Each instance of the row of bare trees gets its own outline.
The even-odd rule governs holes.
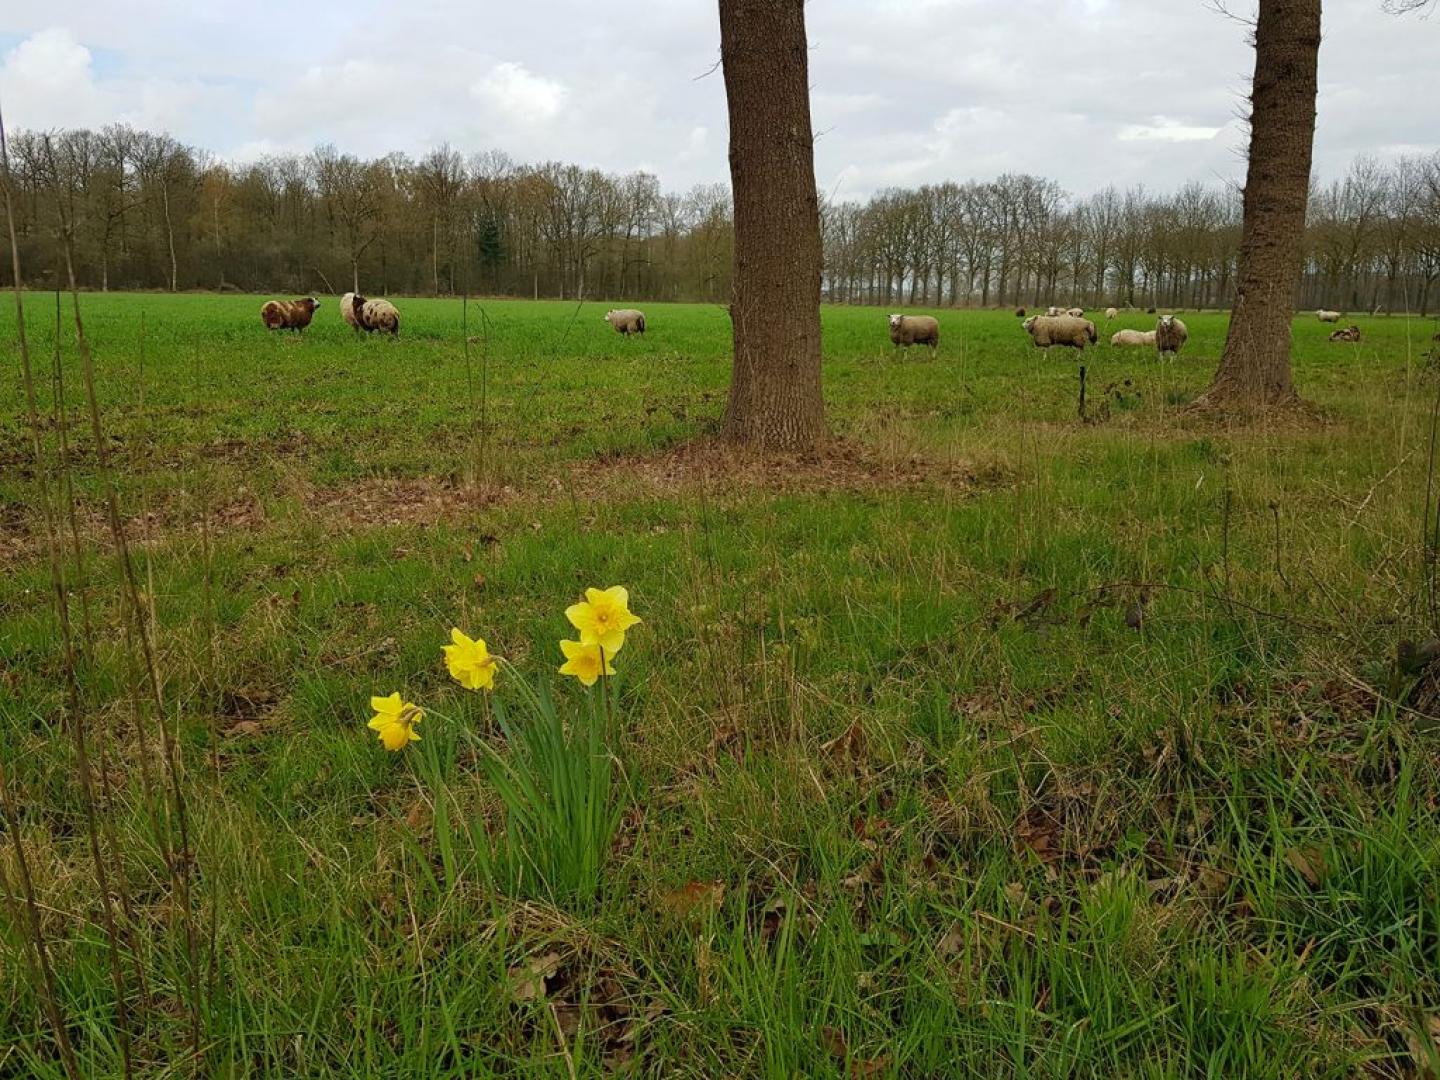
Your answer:
[[[1108,187],[1087,198],[1068,202],[1056,183],[1028,174],[1006,174],[991,182],[946,183],[880,192],[868,202],[835,202],[823,208],[827,295],[834,301],[894,305],[1033,305],[1063,300],[1090,306],[1110,303],[1191,309],[1229,305],[1233,296],[1241,230],[1240,192],[1192,183],[1169,195]],[[1401,158],[1384,166],[1370,158],[1358,158],[1344,178],[1312,187],[1304,244],[1305,260],[1297,298],[1302,306],[1361,310],[1426,311],[1436,303],[1440,273],[1440,155]]]
[[[32,267],[52,266],[59,194],[73,211],[80,283],[93,288],[233,288],[263,292],[343,291],[446,295],[464,290],[504,295],[729,300],[734,229],[730,190],[719,183],[667,194],[648,173],[616,175],[556,162],[522,167],[496,151],[466,157],[444,146],[416,162],[396,153],[368,162],[323,146],[307,156],[275,156],[244,166],[229,165],[169,138],[118,125],[96,130],[19,134],[12,141],[22,253]],[[1172,194],[1110,188],[1074,201],[1054,182],[1034,175],[1008,174],[988,182],[946,183],[882,191],[866,202],[821,203],[825,298],[836,302],[922,305],[1149,304],[1186,309],[1228,305],[1233,296],[1242,217],[1238,192],[1191,182]],[[1435,303],[1440,272],[1440,155],[1381,163],[1362,157],[1344,178],[1312,188],[1299,301],[1305,307],[1426,311]]]
[[[11,141],[21,253],[28,266],[51,267],[59,223],[73,210],[74,242],[81,284],[94,288],[233,289],[288,292],[360,290],[383,293],[452,295],[461,291],[567,297],[625,295],[667,299],[728,299],[733,235],[729,189],[723,184],[700,185],[683,194],[663,192],[655,177],[644,172],[616,175],[556,162],[522,166],[496,151],[466,157],[445,145],[416,161],[397,153],[366,161],[324,145],[307,156],[275,155],[249,165],[232,165],[163,136],[113,124],[100,131],[20,132]]]

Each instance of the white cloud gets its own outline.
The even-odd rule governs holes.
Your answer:
[[[522,63],[508,61],[497,64],[487,76],[474,84],[471,94],[507,117],[533,123],[545,122],[553,119],[562,111],[568,92],[563,84],[531,73]]]
[[[1221,126],[1186,125],[1176,120],[1162,116],[1155,116],[1151,125],[1129,124],[1121,128],[1116,137],[1122,141],[1155,141],[1178,142],[1205,141],[1211,140],[1222,130]]]
[[[623,173],[650,163],[668,191],[726,179],[726,106],[718,56],[718,12],[713,0],[611,0],[602,19],[582,0],[535,0],[523,5],[485,5],[483,33],[476,33],[474,0],[363,0],[312,0],[298,24],[292,3],[252,0],[242,19],[221,6],[170,0],[0,0],[0,96],[12,127],[100,126],[115,120],[170,130],[177,138],[242,161],[270,152],[304,152],[323,142],[366,157],[397,150],[418,157],[442,141],[465,153],[499,148],[521,161],[563,160]],[[842,197],[863,198],[884,185],[990,178],[1007,169],[1048,176],[1076,195],[1110,184],[1166,190],[1193,178],[1212,183],[1243,176],[1244,127],[1238,120],[1254,60],[1242,26],[1202,3],[1108,0],[831,0],[806,6],[817,181]],[[1383,15],[1368,2],[1326,5],[1314,168],[1323,179],[1342,174],[1356,155],[1440,150],[1440,133],[1430,116],[1434,62],[1412,39],[1429,25]]]
[[[44,128],[66,125],[91,125],[105,122],[107,107],[94,81],[91,52],[65,27],[51,27],[34,33],[8,52],[0,69],[0,95],[10,124],[14,127]]]

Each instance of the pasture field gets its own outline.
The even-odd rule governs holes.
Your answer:
[[[729,319],[720,306],[646,304],[650,333],[625,341],[602,323],[603,303],[471,302],[404,299],[399,340],[353,337],[328,296],[304,335],[265,333],[254,296],[82,296],[111,471],[151,626],[161,708],[150,705],[104,515],[105,491],[68,320],[59,336],[80,560],[65,563],[105,849],[127,897],[121,923],[134,1074],[148,1077],[557,1076],[1402,1076],[1440,1067],[1440,696],[1429,672],[1396,666],[1397,647],[1437,631],[1429,472],[1439,374],[1429,358],[1431,322],[1361,317],[1361,344],[1330,344],[1313,316],[1294,324],[1296,382],[1315,416],[1235,428],[1182,411],[1216,366],[1226,316],[1186,313],[1191,343],[1175,362],[1103,345],[1112,330],[1154,320],[1124,313],[1088,354],[1087,419],[1077,417],[1077,357],[1034,350],[1009,311],[943,311],[940,353],[893,353],[879,309],[825,309],[825,391],[836,444],[809,459],[760,459],[711,444],[728,385]],[[121,1076],[120,1030],[80,790],[36,479],[58,491],[54,297],[26,295],[45,454],[32,455],[9,301],[0,313],[0,743],[63,1012],[84,1076]],[[570,862],[594,823],[570,821],[503,864],[508,777],[543,761],[523,731],[548,709],[604,746],[557,769],[608,795],[597,870]],[[0,1077],[64,1075],[23,950],[17,863],[6,835],[0,933]],[[605,700],[556,674],[566,608],[588,586],[627,585],[637,615]],[[159,722],[177,737],[190,835],[190,919],[167,864]],[[482,636],[507,660],[491,697],[457,687],[439,657],[452,625]],[[366,728],[369,697],[397,691],[428,709],[419,744],[390,755]],[[554,698],[527,713],[525,681]]]

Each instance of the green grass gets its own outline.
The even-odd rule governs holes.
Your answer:
[[[1165,365],[1144,350],[1087,352],[1091,424],[1076,419],[1076,357],[1033,350],[1010,312],[943,312],[940,355],[892,354],[880,310],[825,310],[825,390],[838,453],[779,465],[694,449],[722,414],[730,331],[721,307],[648,304],[649,334],[624,341],[600,321],[605,306],[493,301],[470,307],[468,363],[457,301],[405,300],[399,341],[353,338],[328,300],[304,336],[265,334],[254,297],[84,296],[114,473],[155,631],[166,718],[180,730],[196,853],[195,920],[201,932],[203,1059],[186,1058],[189,987],[180,916],[142,788],[154,769],[132,719],[133,655],[122,632],[119,578],[102,521],[104,481],[84,426],[70,431],[91,632],[81,672],[86,722],[107,753],[112,825],[135,920],[130,1001],[137,1076],[598,1076],[625,1064],[646,1076],[1400,1076],[1425,1060],[1424,1029],[1440,1011],[1440,745],[1432,686],[1394,677],[1396,643],[1431,635],[1423,538],[1434,382],[1427,323],[1366,318],[1361,345],[1332,345],[1313,318],[1295,322],[1295,379],[1323,420],[1227,428],[1180,411],[1214,371],[1226,317],[1189,313],[1190,346]],[[120,1074],[114,1002],[64,712],[64,676],[15,361],[0,383],[0,739],[72,1035],[86,1077]],[[604,766],[564,761],[597,703],[555,675],[566,607],[588,586],[621,583],[642,619],[622,652]],[[9,904],[0,909],[0,1076],[61,1076]],[[453,624],[481,635],[531,681],[547,682],[568,734],[533,717],[504,671],[497,691],[514,741],[483,702],[448,681],[438,652]],[[536,836],[563,838],[529,886],[484,851],[516,821],[498,762],[588,794],[534,820],[516,849],[537,867]],[[421,727],[444,777],[441,801],[417,754],[386,755],[365,728],[369,695],[398,690],[435,712]],[[50,416],[53,299],[29,294],[30,338]],[[83,404],[69,329],[61,337],[70,412]],[[202,516],[209,524],[215,625],[210,664]],[[619,820],[595,877],[591,852],[611,811]]]

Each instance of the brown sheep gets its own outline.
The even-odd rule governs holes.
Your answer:
[[[389,301],[382,299],[369,300],[359,294],[351,294],[351,309],[354,319],[354,325],[367,332],[387,332],[394,336],[398,335],[400,324],[399,312]]]
[[[311,323],[315,310],[320,306],[318,300],[312,296],[288,301],[268,301],[260,308],[263,325],[270,330],[286,329],[298,331],[302,330]]]
[[[1023,307],[1019,307],[1015,309],[1015,313],[1016,317],[1023,318],[1026,316],[1026,309]]]
[[[1033,316],[1025,320],[1022,325],[1036,346],[1047,350],[1053,346],[1063,346],[1083,350],[1087,344],[1094,344],[1099,339],[1093,321],[1067,315],[1057,316]]]
[[[906,347],[916,344],[925,344],[933,350],[938,348],[940,333],[938,321],[930,316],[911,316],[892,313],[889,317],[889,327],[890,339],[894,345]]]
[[[1335,330],[1329,336],[1328,340],[1334,342],[1359,342],[1361,339],[1361,333],[1360,328],[1353,324],[1345,328]]]
[[[1167,353],[1177,355],[1188,339],[1188,330],[1185,324],[1172,314],[1160,317],[1157,321],[1155,332],[1155,344],[1161,358]]]

